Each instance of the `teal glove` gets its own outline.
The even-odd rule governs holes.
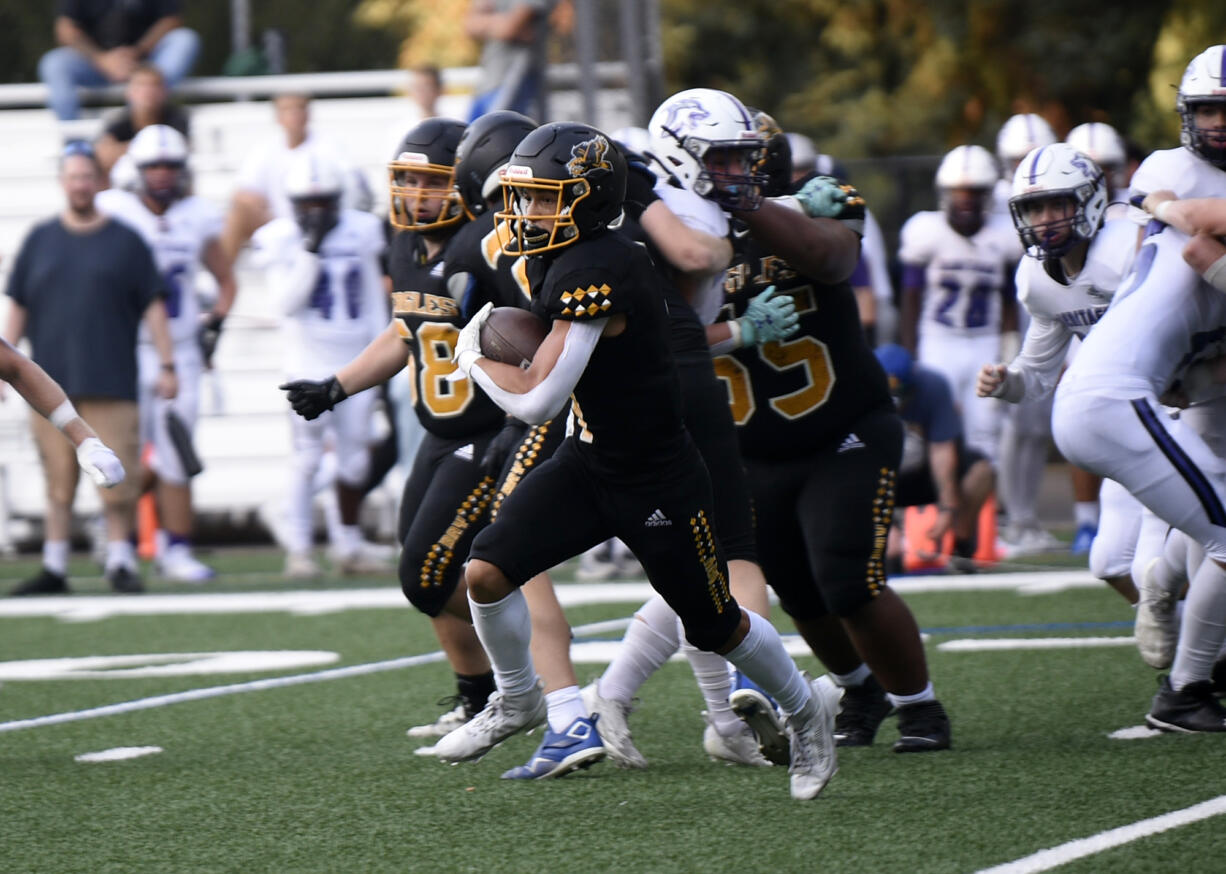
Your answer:
[[[834,218],[839,217],[848,198],[848,193],[834,176],[817,176],[807,182],[795,196],[796,200],[807,215],[814,218]]]
[[[741,341],[744,346],[782,341],[796,332],[799,328],[799,317],[795,310],[794,299],[789,295],[774,297],[777,288],[773,284],[762,293],[751,299],[744,314],[738,321],[741,333]]]

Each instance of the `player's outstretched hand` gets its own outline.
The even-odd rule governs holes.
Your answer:
[[[799,317],[795,310],[794,299],[789,295],[776,296],[776,287],[772,285],[755,297],[751,299],[744,314],[739,321],[743,346],[781,341],[795,333],[799,327]]]
[[[502,429],[490,442],[480,461],[480,465],[483,475],[496,478],[500,475],[508,457],[514,452],[523,439],[528,427],[526,423],[513,417],[508,417]]]
[[[116,455],[97,437],[88,437],[78,445],[76,452],[79,465],[94,481],[99,487],[110,488],[123,481],[125,474],[122,464]]]
[[[305,380],[297,380],[279,385],[278,388],[287,392],[287,397],[295,413],[308,420],[314,420],[349,396],[334,375],[321,382]]]
[[[848,191],[832,176],[817,176],[808,181],[794,196],[806,214],[813,218],[834,218],[840,215],[848,198]]]
[[[480,335],[481,329],[494,307],[492,302],[487,302],[461,330],[457,339],[454,356],[457,370],[447,377],[451,380],[457,380],[468,376],[474,363],[481,357]]]
[[[1006,378],[1007,366],[1002,363],[999,364],[984,364],[978,375],[976,388],[978,397],[993,397],[1004,383]]]

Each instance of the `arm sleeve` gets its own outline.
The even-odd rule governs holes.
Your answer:
[[[479,367],[473,367],[470,376],[498,406],[511,415],[531,424],[542,424],[556,416],[572,393],[587,364],[604,329],[607,318],[570,323],[562,352],[554,366],[542,381],[527,393],[515,394],[502,389]]]
[[[1041,316],[1032,315],[1021,350],[1016,358],[1009,364],[1005,382],[997,396],[1011,403],[1017,403],[1025,399],[1033,400],[1049,396],[1055,389],[1072,335],[1064,325],[1058,321]]]

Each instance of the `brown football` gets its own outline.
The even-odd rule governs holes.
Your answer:
[[[480,343],[482,355],[493,360],[527,369],[535,353],[549,331],[547,323],[529,311],[515,307],[499,307],[493,309],[482,326],[480,334]]]

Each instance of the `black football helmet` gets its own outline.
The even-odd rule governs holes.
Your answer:
[[[388,165],[391,198],[389,220],[396,229],[424,232],[437,231],[454,226],[465,218],[460,197],[454,186],[454,169],[457,146],[465,130],[465,123],[451,119],[430,118],[414,126],[402,140]]]
[[[766,144],[763,155],[755,167],[755,172],[767,177],[762,192],[764,196],[771,197],[780,196],[787,193],[791,185],[792,177],[792,165],[791,146],[784,132],[772,116],[762,110],[751,110],[753,126]]]
[[[627,180],[627,166],[621,151],[608,136],[596,128],[581,123],[550,123],[537,128],[516,147],[503,173],[501,183],[504,196],[504,211],[497,213],[499,237],[505,254],[536,255],[568,245],[583,237],[600,232],[621,215]],[[556,197],[552,212],[525,214],[523,200],[525,196],[537,199]]]
[[[468,126],[457,145],[455,159],[455,186],[462,198],[464,208],[471,219],[481,215],[489,209],[489,198],[496,195],[501,200],[498,172],[505,166],[516,146],[537,127],[536,123],[525,115],[509,110],[499,110],[482,115]]]

